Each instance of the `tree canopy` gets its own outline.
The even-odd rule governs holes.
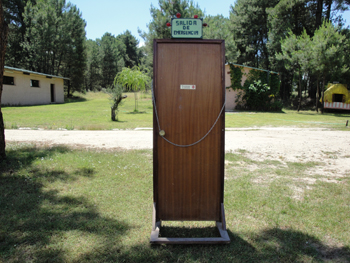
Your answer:
[[[137,96],[136,92],[145,90],[147,85],[149,85],[151,80],[149,76],[140,70],[139,67],[136,66],[131,69],[129,68],[123,68],[123,70],[116,75],[114,81],[114,86],[120,85],[124,87],[129,87],[135,94],[135,107],[134,111],[136,112],[138,111],[137,106]]]
[[[10,26],[9,42],[6,57],[6,64],[9,66],[18,67],[43,73],[63,76],[71,79],[71,91],[82,89],[83,78],[85,67],[86,58],[85,49],[85,29],[86,23],[82,18],[82,14],[76,6],[63,0],[5,0],[5,11],[7,22]]]
[[[230,17],[206,15],[202,8],[194,0],[158,0],[158,6],[150,5],[151,20],[147,26],[148,30],[139,33],[144,42],[144,46],[140,47],[137,38],[128,30],[116,36],[108,32],[94,40],[85,38],[85,22],[79,9],[74,5],[64,0],[3,0],[5,11],[4,15],[9,27],[6,61],[7,65],[71,78],[71,91],[99,90],[113,86],[114,77],[125,67],[130,69],[136,66],[144,73],[152,78],[153,66],[153,39],[171,38],[170,28],[165,25],[180,12],[185,19],[196,15],[209,25],[203,29],[203,39],[224,39],[226,51],[225,55],[226,61],[279,72],[281,80],[280,97],[285,103],[291,103],[296,90],[300,96],[300,89],[307,91],[310,98],[315,99],[319,92],[316,87],[330,81],[345,81],[350,80],[349,72],[343,69],[349,67],[350,59],[349,52],[339,51],[350,47],[350,31],[345,26],[340,12],[349,9],[350,0],[237,0],[230,6]],[[342,37],[340,45],[326,45],[326,50],[333,53],[336,61],[343,63],[342,70],[339,65],[333,68],[327,67],[327,73],[316,70],[320,64],[311,64],[322,57],[310,58],[319,48],[308,49],[307,38],[314,44],[318,38],[319,29],[326,30],[323,23],[330,23],[326,28],[332,27]],[[293,54],[287,59],[287,49],[291,49],[293,40],[297,41]],[[305,40],[305,47],[299,48],[300,40]],[[307,58],[308,66],[303,61]],[[294,67],[297,60],[299,67]],[[326,37],[321,34],[320,39]],[[278,54],[284,56],[283,60]]]

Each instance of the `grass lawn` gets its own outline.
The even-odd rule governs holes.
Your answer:
[[[139,127],[152,127],[153,115],[152,101],[150,92],[148,93],[139,94],[138,106],[139,112],[134,113],[134,93],[127,93],[128,98],[124,100],[124,104],[120,106],[119,115],[119,121],[115,122],[111,121],[108,95],[100,92],[89,92],[85,94],[75,94],[78,98],[66,100],[66,104],[58,104],[35,106],[3,107],[2,110],[6,129],[14,129],[28,127],[35,129],[41,128],[46,129],[108,130],[115,129],[133,129]],[[311,111],[302,111],[299,113],[289,110],[284,110],[280,113],[246,112],[230,112],[226,113],[226,127],[235,128],[247,127],[278,126],[305,127],[316,127],[342,129],[345,128],[346,121],[350,119],[350,112],[335,112],[322,114]]]
[[[228,232],[232,242],[228,245],[174,245],[150,246],[149,241],[151,230],[152,202],[152,152],[148,150],[140,151],[102,151],[79,149],[74,150],[64,146],[48,147],[37,147],[30,144],[9,143],[7,147],[8,160],[0,162],[0,262],[350,262],[350,181],[348,177],[329,182],[323,175],[309,175],[308,170],[325,163],[290,163],[286,165],[274,160],[260,162],[250,159],[248,152],[226,153],[225,190],[225,206]],[[166,222],[164,228],[180,237],[196,234],[196,228],[203,235],[212,235],[214,223],[193,222],[187,224],[193,228],[184,228],[182,223]],[[305,178],[313,179],[313,184],[305,184]]]

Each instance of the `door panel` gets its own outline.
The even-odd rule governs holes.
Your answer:
[[[178,145],[186,145],[194,143],[205,136],[217,119],[224,102],[223,72],[224,68],[222,42],[189,41],[179,42],[173,40],[173,42],[160,42],[155,45],[155,59],[154,90],[160,127],[165,133],[165,138]],[[158,135],[158,128],[154,129],[155,160],[154,165],[155,175],[155,201],[157,205],[157,218],[164,220],[220,220],[220,207],[223,197],[223,189],[224,111],[221,117],[207,137],[199,143],[190,147],[181,147],[170,144]],[[195,85],[195,89],[180,89],[181,85]]]

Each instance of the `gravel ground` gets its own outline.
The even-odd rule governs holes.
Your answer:
[[[225,150],[235,152],[245,150],[245,154],[249,155],[249,158],[261,161],[268,159],[275,159],[285,162],[307,162],[312,161],[324,163],[326,165],[320,167],[319,173],[331,176],[350,176],[350,132],[333,130],[321,129],[295,128],[281,127],[277,128],[235,129],[226,129]],[[74,147],[78,147],[112,149],[118,148],[125,149],[152,149],[152,129],[140,130],[98,131],[80,131],[76,130],[72,131],[52,130],[12,130],[6,129],[5,134],[6,142],[32,142],[40,144],[51,145],[65,144]]]

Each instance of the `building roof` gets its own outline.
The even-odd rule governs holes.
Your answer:
[[[272,73],[279,75],[279,73],[277,72],[272,71],[258,68],[253,67],[239,64],[229,62],[225,64],[227,65],[231,64],[233,65],[243,67],[249,68],[253,69],[267,72]]]
[[[42,73],[32,71],[28,70],[22,69],[6,66],[4,66],[5,71],[12,71],[10,70],[14,71],[23,72],[23,73],[39,75],[44,76],[48,78],[58,78],[67,80],[71,80],[69,78],[58,76]]]

